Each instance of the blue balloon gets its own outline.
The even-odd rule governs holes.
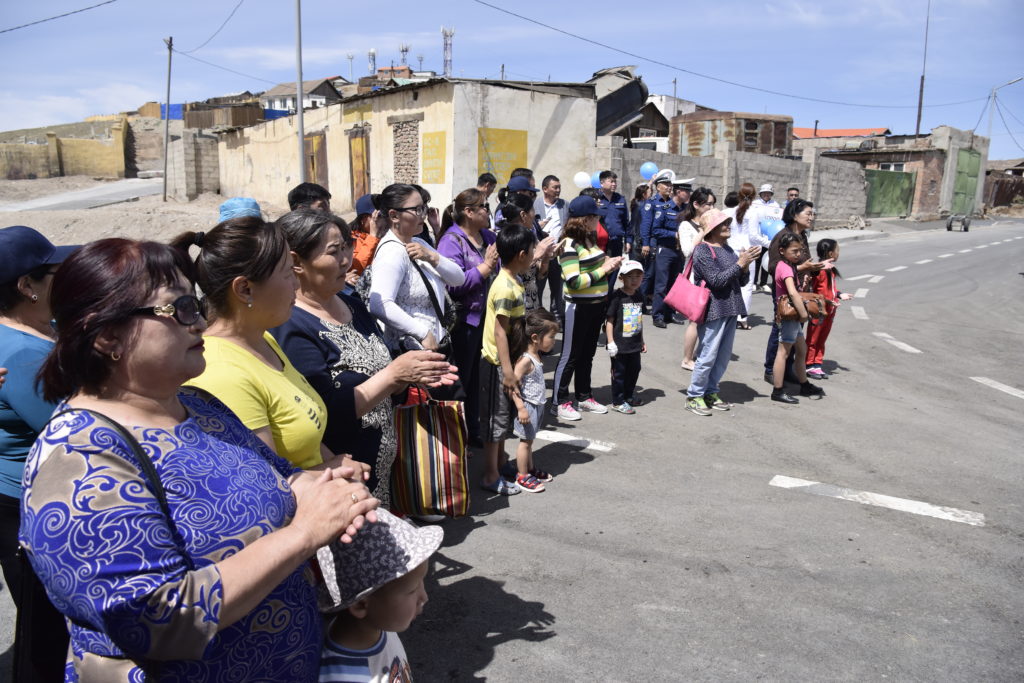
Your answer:
[[[760,220],[759,225],[760,232],[769,239],[773,239],[779,231],[785,228],[785,224],[781,219],[773,217],[765,217]]]
[[[659,170],[657,165],[649,161],[643,163],[640,167],[640,173],[643,179],[650,180]]]
[[[596,189],[598,189],[601,187],[600,178],[600,171],[595,171],[591,177],[591,186]]]

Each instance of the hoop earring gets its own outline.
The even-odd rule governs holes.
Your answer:
[[[119,352],[115,351],[110,354],[111,361],[117,362],[121,359],[121,355]]]

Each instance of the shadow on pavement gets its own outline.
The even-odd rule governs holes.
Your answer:
[[[502,582],[479,576],[466,578],[443,586],[439,582],[464,573],[472,567],[451,560],[439,552],[432,558],[433,570],[425,580],[428,601],[423,613],[401,637],[417,680],[432,681],[484,681],[487,677],[477,674],[490,666],[494,659],[496,646],[516,640],[539,642],[557,636],[550,628],[555,619],[540,602],[530,602],[506,591]],[[514,673],[499,678],[515,679]]]

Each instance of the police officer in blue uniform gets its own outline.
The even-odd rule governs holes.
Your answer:
[[[651,232],[656,213],[665,211],[672,203],[670,198],[672,186],[675,176],[674,172],[668,168],[660,171],[652,178],[651,182],[655,190],[651,197],[639,208],[641,212],[640,227],[640,241],[637,247],[640,251],[640,257],[644,264],[644,275],[640,290],[645,298],[653,296],[655,283],[655,261],[656,247],[652,243]]]
[[[610,170],[605,170],[598,175],[601,187],[596,201],[601,221],[608,235],[608,239],[605,249],[606,254],[610,257],[622,256],[629,228],[629,215],[628,206],[625,198],[617,192],[617,174]],[[613,288],[616,281],[618,270],[608,274],[608,281]]]
[[[663,328],[674,318],[674,311],[664,303],[664,298],[682,270],[682,255],[678,238],[678,227],[692,188],[690,179],[683,181],[672,178],[672,198],[663,209],[656,210],[651,230],[651,242],[655,255],[655,281],[652,313],[653,323],[656,327]]]

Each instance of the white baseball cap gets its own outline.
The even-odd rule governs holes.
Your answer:
[[[759,194],[767,192],[773,194],[774,194],[774,190],[772,184],[766,183],[761,185],[759,190]]]
[[[622,262],[619,271],[619,278],[631,272],[639,271],[643,272],[643,266],[638,260],[627,260]]]

